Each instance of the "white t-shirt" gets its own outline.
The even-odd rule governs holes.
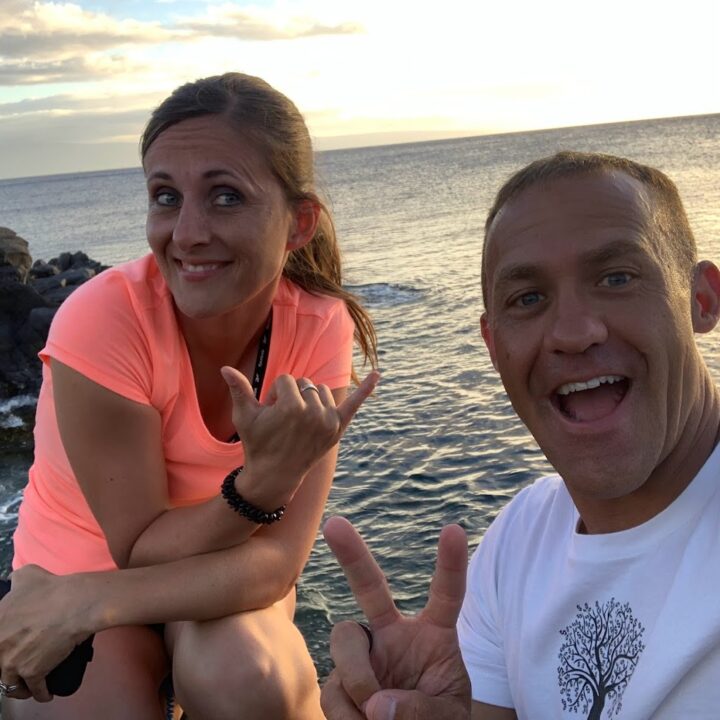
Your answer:
[[[720,449],[719,445],[690,485],[670,507],[647,522],[630,530],[602,535],[577,534],[579,516],[560,477],[543,478],[519,493],[495,520],[473,556],[468,575],[468,588],[458,625],[462,653],[471,679],[474,700],[515,709],[519,719],[658,720],[720,719]]]

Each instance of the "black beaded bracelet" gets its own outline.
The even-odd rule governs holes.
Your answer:
[[[244,499],[237,491],[235,487],[235,478],[244,470],[242,465],[228,473],[221,486],[221,495],[227,502],[231,508],[254,523],[268,525],[279,520],[283,517],[286,507],[284,504],[272,512],[267,512],[253,505]]]

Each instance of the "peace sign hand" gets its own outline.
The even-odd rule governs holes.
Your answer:
[[[343,569],[355,598],[368,619],[373,637],[372,651],[368,652],[368,639],[363,629],[355,622],[340,622],[331,633],[331,655],[336,666],[322,690],[322,708],[329,720],[407,720],[455,720],[470,717],[471,696],[469,679],[461,657],[455,625],[464,598],[467,561],[467,541],[464,531],[457,525],[445,526],[440,535],[435,574],[431,582],[427,605],[414,617],[403,616],[395,606],[385,577],[361,537],[346,519],[335,517],[328,520],[324,528],[325,538]]]

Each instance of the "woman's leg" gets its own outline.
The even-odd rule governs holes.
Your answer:
[[[286,599],[266,609],[238,614],[217,620],[199,623],[193,622],[174,623],[166,629],[166,638],[173,657],[173,680],[178,701],[191,720],[268,720],[321,720],[324,716],[320,708],[317,675],[303,638],[293,622],[295,591]]]
[[[146,627],[117,627],[95,635],[93,660],[88,664],[80,690],[68,697],[55,697],[50,703],[39,703],[31,699],[24,700],[2,699],[2,720],[75,720],[95,718],[99,720],[159,720],[164,717],[158,690],[163,678],[168,673],[169,663],[161,635]]]

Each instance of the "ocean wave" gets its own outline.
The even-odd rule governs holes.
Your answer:
[[[367,307],[389,307],[416,302],[422,300],[426,294],[424,290],[405,285],[390,283],[372,283],[366,284],[345,286],[347,290],[359,296]]]
[[[34,407],[37,402],[37,397],[30,395],[19,395],[8,399],[0,401],[0,429],[9,429],[21,427],[24,425],[22,418],[12,412],[23,407]]]

